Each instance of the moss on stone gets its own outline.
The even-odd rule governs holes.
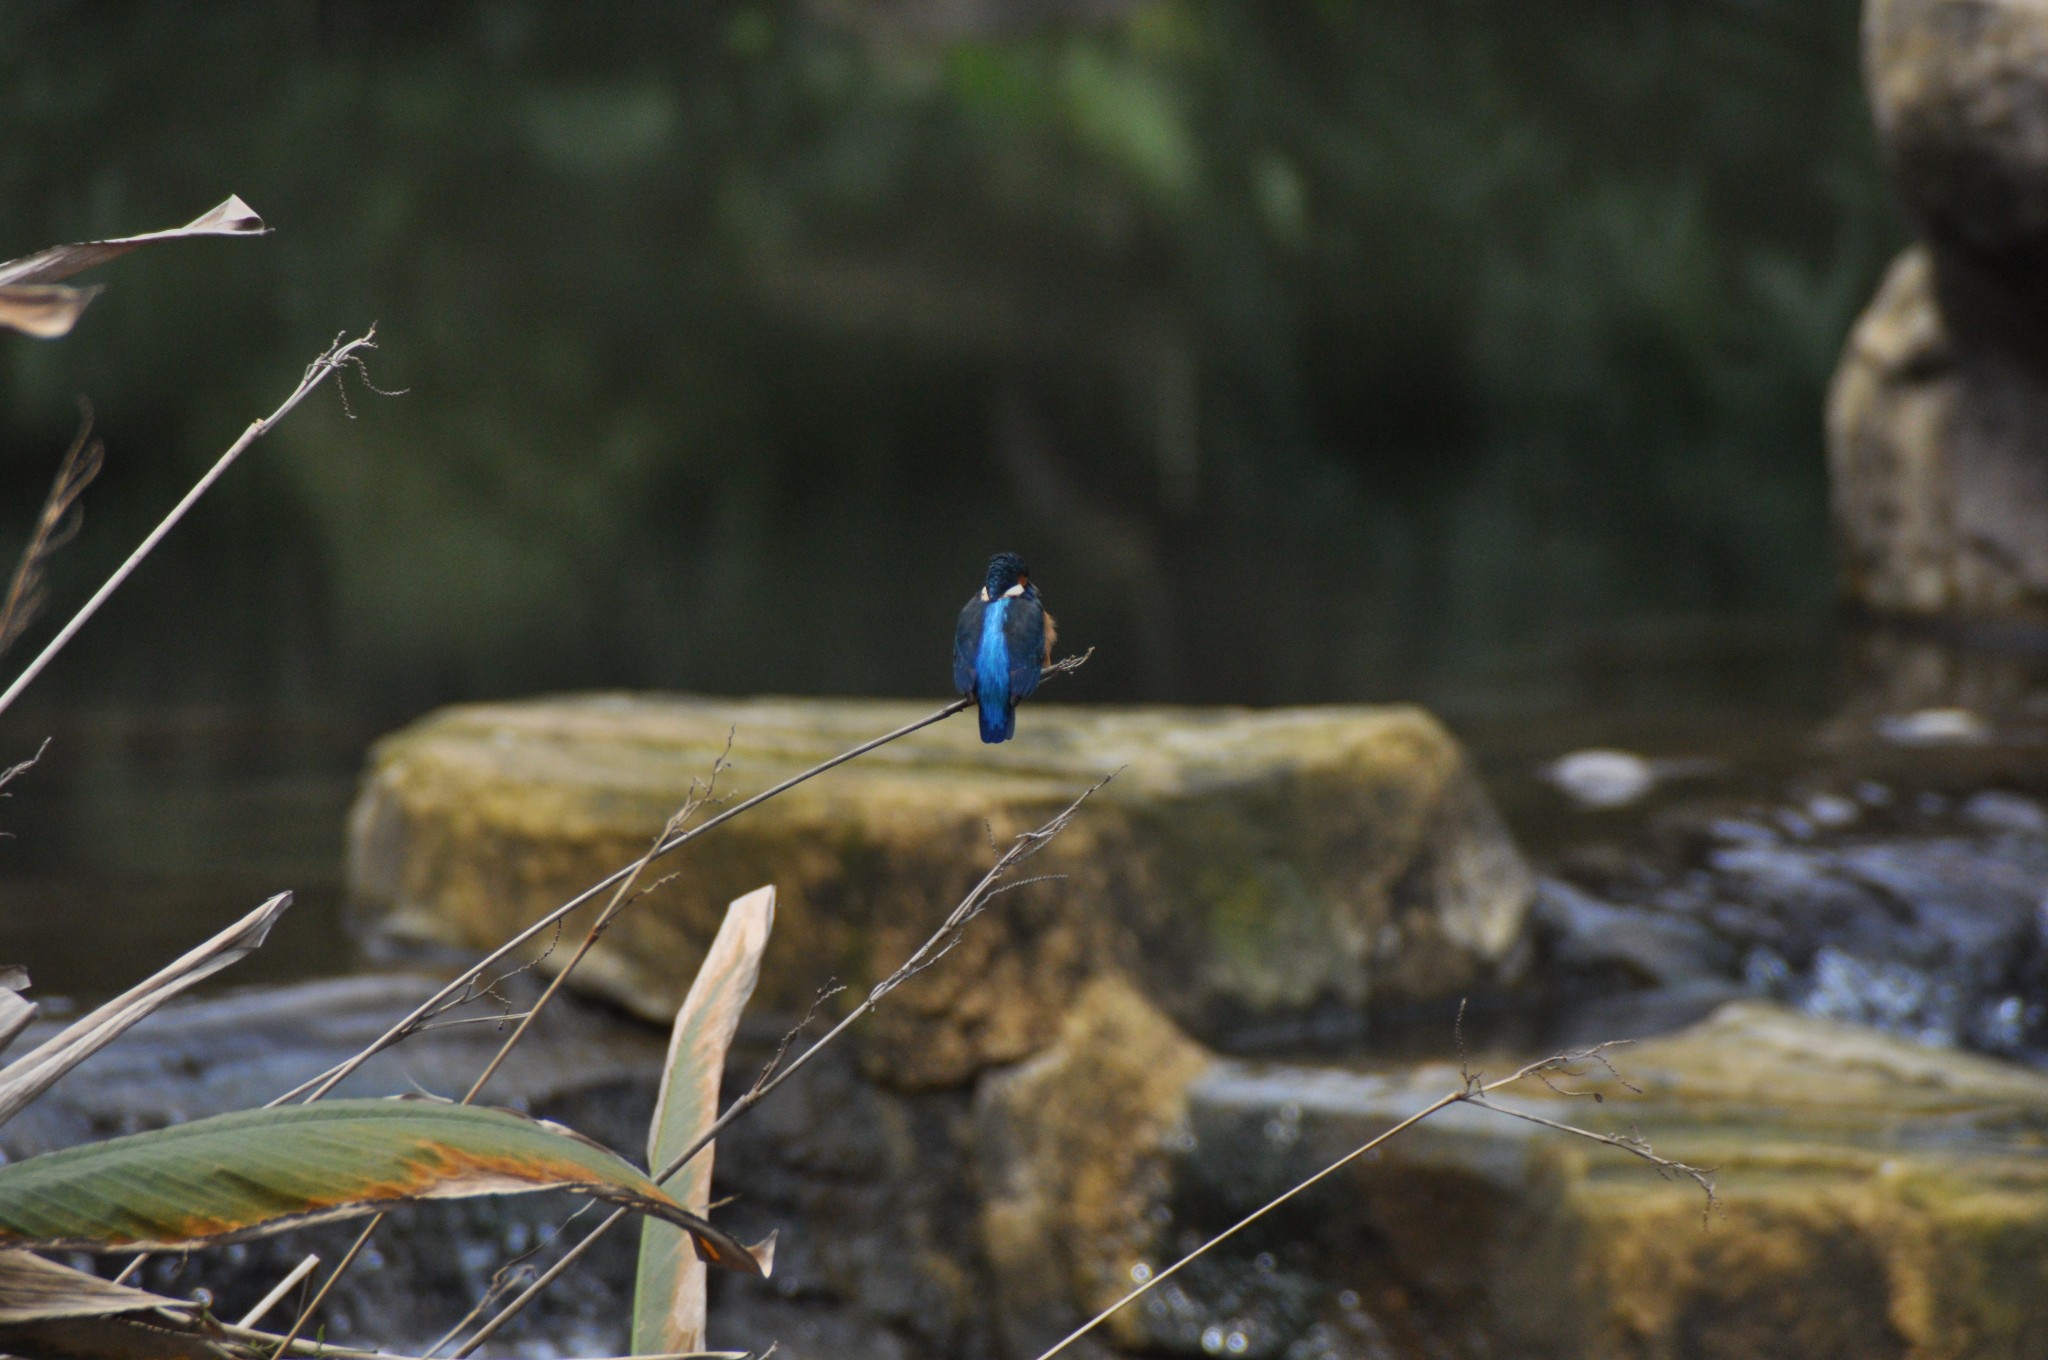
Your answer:
[[[1033,705],[1012,744],[984,748],[966,718],[940,724],[803,785],[694,844],[661,867],[679,876],[622,916],[577,977],[651,1019],[672,1013],[728,900],[767,881],[778,884],[781,907],[761,986],[766,1004],[800,1010],[829,977],[858,990],[887,974],[922,941],[994,858],[989,845],[1036,825],[1105,773],[1118,776],[1031,869],[1065,879],[1005,895],[940,967],[907,985],[866,1031],[873,1069],[909,1086],[959,1083],[987,1064],[1019,1061],[1051,1040],[1074,986],[1107,967],[1121,967],[1178,1022],[1212,1038],[1239,1020],[1453,993],[1487,977],[1521,934],[1532,882],[1452,738],[1418,708],[1094,709]],[[474,948],[491,945],[637,855],[732,740],[720,794],[749,794],[930,710],[918,704],[601,695],[445,709],[378,743],[352,819],[349,870],[356,909],[384,927]]]

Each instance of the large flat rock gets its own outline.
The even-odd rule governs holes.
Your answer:
[[[781,890],[778,924],[761,983],[765,1005],[800,1010],[829,978],[859,989],[893,971],[966,892],[1012,835],[1039,824],[1096,779],[1119,773],[1028,872],[1064,876],[1004,895],[944,962],[903,989],[866,1034],[870,1068],[908,1087],[958,1084],[988,1065],[1020,1060],[1049,1042],[1075,986],[1106,969],[1120,969],[1182,1027],[1213,1040],[1240,1024],[1461,993],[1512,963],[1522,936],[1532,880],[1452,738],[1424,711],[1405,707],[1270,710],[1102,709],[1033,705],[1012,744],[985,748],[965,717],[940,724],[820,777],[717,830],[661,866],[680,875],[621,916],[576,979],[651,1019],[671,1015],[728,900],[767,881]],[[615,868],[633,860],[731,741],[721,794],[745,795],[931,710],[909,703],[592,696],[445,709],[376,746],[352,820],[348,869],[357,908],[385,928],[471,947],[490,946]]]

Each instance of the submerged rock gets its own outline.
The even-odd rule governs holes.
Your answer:
[[[1003,896],[942,966],[912,981],[866,1035],[870,1068],[909,1088],[961,1083],[986,1066],[1023,1060],[1052,1040],[1075,988],[1109,966],[1123,971],[1176,1022],[1213,1041],[1241,1023],[1458,994],[1515,962],[1533,882],[1453,739],[1420,709],[1108,710],[1039,706],[1004,748],[982,747],[967,721],[940,724],[800,786],[683,851],[672,866],[680,877],[623,914],[575,978],[651,1019],[671,1015],[728,899],[770,880],[781,890],[777,930],[761,979],[765,1004],[800,1011],[829,978],[860,990],[890,973],[933,930],[1014,834],[1038,825],[1104,774],[1119,774],[1026,872],[1064,877]],[[930,710],[903,703],[598,696],[444,710],[378,745],[352,819],[349,872],[358,909],[386,929],[470,947],[491,945],[639,854],[731,742],[719,792],[751,793]]]

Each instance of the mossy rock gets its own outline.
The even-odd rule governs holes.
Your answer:
[[[1533,1082],[1493,1098],[1498,1105],[1623,1136],[1640,1136],[1662,1156],[1712,1170],[1718,1198],[1710,1219],[1700,1187],[1627,1154],[1473,1106],[1451,1106],[1303,1197],[1213,1267],[1250,1284],[1231,1294],[1190,1286],[1191,1296],[1237,1299],[1209,1316],[1135,1310],[1122,1339],[1148,1349],[1180,1349],[1191,1324],[1272,1339],[1379,1334],[1399,1353],[1476,1353],[1558,1357],[1913,1358],[2039,1355],[2048,1332],[2048,1077],[2005,1063],[1912,1044],[1761,1003],[1740,1002],[1677,1035],[1611,1053],[1621,1076],[1584,1062],[1553,1091]],[[1189,1137],[1168,1203],[1183,1230],[1219,1227],[1462,1083],[1457,1067],[1440,1064],[1380,1075],[1214,1063],[1182,1093]],[[1262,1284],[1253,1254],[1265,1251],[1273,1279]],[[1127,1277],[1134,1260],[1100,1272]]]
[[[800,1011],[833,978],[859,992],[909,957],[1015,834],[1037,826],[1099,778],[1117,775],[1024,873],[1063,877],[1001,895],[944,962],[903,987],[864,1030],[871,1069],[907,1086],[955,1085],[989,1064],[1017,1061],[1049,1042],[1073,988],[1108,967],[1122,968],[1175,1021],[1212,1041],[1245,1023],[1457,994],[1512,964],[1522,937],[1532,880],[1453,739],[1421,709],[1337,707],[1276,710],[1104,709],[1032,705],[1011,744],[983,747],[967,717],[943,722],[806,783],[708,835],[658,867],[678,876],[623,913],[575,978],[652,1020],[672,1014],[729,899],[767,882],[780,889],[778,924],[761,980],[764,1004]],[[639,854],[731,742],[719,795],[745,795],[931,711],[926,705],[869,701],[587,696],[444,709],[377,744],[350,824],[349,875],[357,912],[383,928],[469,947],[490,946]]]

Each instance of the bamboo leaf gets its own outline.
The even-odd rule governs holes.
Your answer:
[[[95,1316],[160,1309],[191,1312],[198,1306],[116,1283],[40,1258],[24,1250],[0,1250],[0,1324],[12,1324],[44,1319]]]
[[[104,263],[148,244],[198,237],[262,235],[269,231],[258,215],[238,195],[230,198],[185,226],[140,235],[62,245],[0,264],[0,285],[48,284]]]
[[[664,1078],[650,1130],[649,1165],[659,1169],[691,1145],[716,1119],[725,1058],[741,1013],[756,987],[761,959],[773,926],[776,895],[772,884],[733,901],[675,1020]],[[700,1350],[704,1344],[707,1272],[702,1250],[686,1251],[680,1231],[651,1219],[643,1224],[634,1305],[632,1349],[640,1353]],[[714,1147],[705,1147],[667,1183],[671,1194],[688,1206],[709,1204]],[[771,1263],[764,1249],[760,1272],[766,1274]]]
[[[243,1240],[303,1224],[353,1216],[407,1201],[565,1189],[655,1215],[691,1233],[710,1257],[736,1269],[763,1273],[739,1243],[684,1208],[641,1172],[597,1144],[555,1125],[501,1110],[414,1100],[344,1100],[244,1111],[37,1156],[0,1168],[0,1246],[88,1250],[171,1250]]]
[[[62,1076],[175,995],[246,956],[263,944],[271,927],[292,901],[290,892],[274,896],[232,926],[125,993],[99,1007],[0,1071],[0,1125],[5,1123],[55,1083]]]

